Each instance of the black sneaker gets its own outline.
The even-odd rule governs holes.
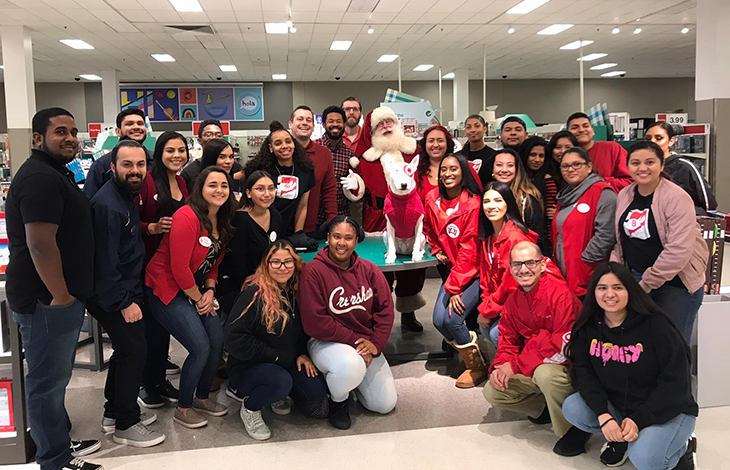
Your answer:
[[[599,459],[602,463],[608,467],[618,467],[624,464],[628,457],[628,442],[606,442],[602,447]]]
[[[177,389],[171,384],[169,380],[165,380],[164,383],[155,387],[155,392],[164,400],[171,403],[177,403],[179,395]]]
[[[71,460],[62,466],[61,470],[103,470],[103,466],[87,462],[78,458],[72,458]]]
[[[179,366],[171,361],[169,357],[168,358],[166,362],[166,374],[169,375],[176,375],[180,374],[181,370],[180,366]]]
[[[551,419],[548,408],[546,405],[543,411],[539,417],[535,418],[528,416],[528,420],[534,424],[540,425],[551,424]]]
[[[95,452],[101,448],[101,442],[98,440],[71,440],[70,446],[71,452],[72,457],[80,457],[85,456],[91,454]]]
[[[235,400],[242,403],[244,399],[244,395],[239,393],[233,386],[229,383],[226,390],[226,395]]]
[[[351,420],[349,410],[349,404],[350,400],[349,397],[344,401],[339,403],[335,402],[330,399],[329,420],[330,424],[335,428],[345,430],[351,428]]]
[[[406,330],[412,332],[422,332],[423,328],[422,324],[416,319],[415,312],[407,312],[405,313],[401,313],[401,327]]]
[[[139,405],[149,409],[161,408],[165,404],[165,400],[159,395],[155,389],[150,389],[144,386],[140,388],[137,401]]]
[[[567,457],[574,457],[586,452],[585,446],[592,434],[583,431],[573,425],[564,436],[559,439],[555,445],[553,450],[556,454]]]
[[[693,435],[688,442],[688,447],[686,452],[680,459],[678,463],[673,470],[694,470],[695,468],[693,455],[696,451],[697,445],[697,439]]]

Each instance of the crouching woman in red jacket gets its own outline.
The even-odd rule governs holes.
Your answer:
[[[426,196],[424,227],[431,252],[449,271],[448,276],[439,291],[433,313],[433,325],[461,355],[466,369],[455,382],[458,388],[472,388],[487,379],[487,369],[477,344],[477,335],[469,330],[465,322],[467,317],[475,311],[480,301],[478,271],[478,244],[477,233],[480,208],[479,187],[472,174],[466,158],[461,155],[450,154],[441,160],[438,172],[438,187],[430,191]]]
[[[317,368],[324,374],[331,396],[329,422],[338,429],[348,429],[351,423],[349,412],[349,393],[355,389],[359,402],[370,411],[383,414],[389,413],[396,406],[397,396],[394,380],[386,358],[382,354],[391,332],[394,316],[392,296],[385,276],[372,262],[359,258],[354,249],[358,242],[364,240],[364,231],[352,218],[341,215],[330,220],[327,231],[327,245],[303,268],[298,296],[304,330],[311,338],[308,343],[309,355]]]

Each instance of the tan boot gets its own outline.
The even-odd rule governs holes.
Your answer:
[[[488,377],[487,366],[479,349],[477,342],[477,336],[475,332],[471,331],[471,342],[465,345],[460,345],[454,344],[454,346],[460,354],[467,369],[459,376],[456,382],[456,387],[461,388],[472,388],[484,382]]]

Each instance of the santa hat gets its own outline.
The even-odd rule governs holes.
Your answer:
[[[387,119],[390,119],[397,123],[398,119],[396,115],[391,108],[386,106],[382,106],[373,110],[371,114],[371,130],[377,128],[378,124]]]

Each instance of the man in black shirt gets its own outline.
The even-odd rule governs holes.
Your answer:
[[[482,187],[494,179],[492,177],[494,158],[496,151],[484,143],[484,136],[487,128],[483,117],[478,114],[468,116],[465,122],[465,134],[468,139],[460,153],[466,157],[468,161],[478,163],[478,167],[477,171]]]
[[[6,218],[10,255],[7,271],[7,299],[21,334],[28,368],[26,378],[27,407],[32,437],[37,446],[36,459],[42,470],[54,470],[61,468],[90,470],[102,467],[72,457],[91,453],[100,447],[99,441],[71,441],[69,435],[71,424],[64,405],[65,390],[71,376],[79,334],[83,322],[86,300],[93,294],[93,262],[94,244],[90,203],[75,184],[73,174],[64,166],[74,158],[79,149],[78,132],[73,116],[63,108],[50,108],[39,111],[32,119],[33,141],[32,154],[13,177],[6,204]]]

